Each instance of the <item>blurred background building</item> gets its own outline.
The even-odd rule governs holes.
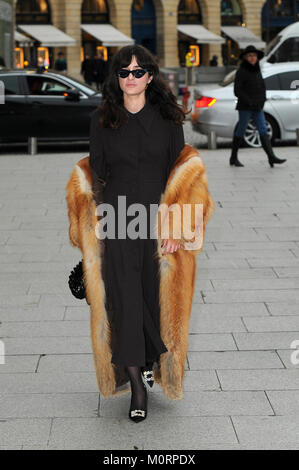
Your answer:
[[[7,1],[0,0],[0,39],[1,55],[9,55],[7,51],[12,32],[12,5],[14,4],[15,27],[14,32],[15,45],[14,50],[15,66],[19,68],[40,65],[53,67],[59,53],[63,52],[67,65],[67,72],[75,77],[79,78],[81,63],[87,56],[93,57],[102,50],[105,60],[109,60],[120,47],[134,43],[144,45],[156,55],[161,67],[184,67],[186,63],[186,54],[191,50],[197,65],[236,65],[239,52],[249,44],[253,44],[261,48],[275,36],[279,30],[299,19],[299,0],[219,0],[17,0]],[[216,55],[216,64],[210,61]]]
[[[13,64],[13,58],[14,36],[14,23],[13,4],[13,0],[0,0],[0,66],[4,64],[10,68]]]

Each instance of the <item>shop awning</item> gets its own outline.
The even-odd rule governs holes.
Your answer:
[[[71,37],[57,28],[52,25],[48,24],[44,25],[40,24],[40,25],[33,24],[24,25],[22,24],[17,27],[41,43],[41,46],[50,47],[68,46],[72,46],[76,44],[76,40]]]
[[[226,41],[220,36],[211,32],[202,25],[196,24],[178,24],[177,27],[178,31],[182,33],[195,39],[197,43],[201,44],[210,44],[212,43],[217,44],[221,44]]]
[[[256,48],[261,49],[265,47],[266,43],[253,33],[245,27],[239,26],[225,26],[221,27],[221,28],[224,33],[230,38],[237,42],[240,48],[241,49],[245,49],[249,45],[254,45]]]
[[[21,44],[28,45],[32,43],[32,39],[29,38],[21,33],[17,31],[14,32],[14,37],[15,41]]]
[[[121,32],[110,24],[82,24],[81,29],[86,32],[98,40],[102,42],[102,45],[107,47],[118,46],[130,45],[135,43],[135,40]]]

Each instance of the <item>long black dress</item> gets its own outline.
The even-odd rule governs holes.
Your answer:
[[[143,366],[148,362],[155,362],[167,349],[160,336],[159,278],[158,261],[156,252],[157,239],[151,236],[153,227],[149,209],[151,203],[157,208],[169,174],[173,164],[185,144],[183,126],[163,118],[157,105],[153,105],[147,100],[145,106],[136,113],[127,112],[129,117],[128,122],[117,129],[105,128],[98,125],[99,109],[92,114],[90,133],[90,165],[97,175],[106,182],[103,197],[103,201],[112,205],[115,211],[115,239],[110,236],[104,237],[105,249],[105,268],[107,303],[110,311],[109,319],[112,326],[112,363],[127,366],[133,365]],[[139,203],[145,205],[147,225],[145,234],[133,239],[129,237],[121,238],[118,232],[118,196],[125,196],[125,206],[127,210],[130,204]],[[138,214],[133,211],[134,215],[127,215],[125,228]],[[141,227],[137,225],[136,230],[141,232]]]

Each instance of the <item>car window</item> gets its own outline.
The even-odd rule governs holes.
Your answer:
[[[281,37],[282,36],[278,35],[272,39],[265,48],[264,53],[265,51],[265,56],[268,56],[270,53],[278,43],[281,39]]]
[[[299,82],[299,70],[297,71],[287,72],[279,74],[280,83],[281,87],[282,90],[286,90],[291,91],[297,88],[298,88]]]
[[[29,94],[32,95],[58,96],[63,96],[64,93],[73,87],[66,85],[66,84],[48,77],[32,76],[26,76],[29,89]]]
[[[299,61],[299,37],[294,37],[288,39],[282,43],[280,47],[275,52],[275,61],[278,62],[284,62]]]
[[[20,94],[18,78],[16,75],[8,75],[4,76],[0,75],[0,82],[1,80],[4,84],[5,91],[5,95],[16,95]]]
[[[99,92],[98,91],[94,91],[96,90],[90,86],[86,85],[85,83],[78,79],[75,80],[68,76],[67,75],[66,79],[68,82],[76,88],[80,89],[82,92],[90,96],[93,95],[99,94]]]
[[[280,86],[279,75],[277,74],[275,75],[270,76],[266,78],[265,79],[265,85],[267,90],[280,90]]]

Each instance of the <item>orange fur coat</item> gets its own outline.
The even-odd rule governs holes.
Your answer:
[[[81,250],[83,262],[84,280],[86,291],[86,300],[90,307],[91,337],[94,362],[99,391],[103,397],[114,396],[130,391],[129,378],[124,367],[111,363],[111,330],[105,304],[105,282],[103,278],[101,268],[103,260],[102,243],[96,235],[96,227],[98,220],[88,156],[76,163],[66,187],[66,197],[68,209],[70,243]],[[190,243],[195,239],[186,237],[180,220],[170,215],[170,235],[176,233],[175,237],[181,239],[182,245],[176,252],[162,255],[161,243],[165,221],[164,216],[159,215],[156,222],[157,245],[160,274],[160,289],[159,293],[160,309],[160,329],[161,337],[168,350],[160,356],[159,363],[154,366],[154,379],[161,387],[166,397],[170,399],[181,399],[183,395],[183,381],[188,343],[189,321],[194,291],[196,272],[196,256],[202,251],[202,245],[196,249],[190,249]],[[191,204],[191,229],[196,232],[196,228],[200,226],[194,210],[195,204],[202,204],[202,240],[204,239],[205,227],[214,210],[214,204],[208,189],[206,170],[197,150],[189,144],[185,144],[170,172],[165,189],[161,196],[160,202],[170,206],[176,203],[181,207],[185,204]]]

